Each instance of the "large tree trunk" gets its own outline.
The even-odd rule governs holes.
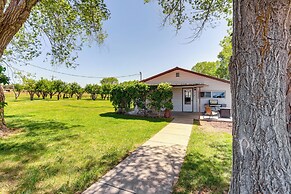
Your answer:
[[[233,168],[230,193],[234,194],[245,193],[291,193],[291,154],[289,134],[287,129],[286,100],[287,85],[289,81],[287,71],[290,49],[289,50],[290,38],[290,0],[260,0],[256,1],[252,0],[234,0],[234,7],[233,56],[230,66],[233,109]]]
[[[14,0],[8,1],[4,0],[0,0],[0,58],[1,58],[7,46],[10,42],[14,36],[19,30],[24,23],[28,18],[32,8],[38,1],[39,0]],[[1,109],[0,114],[0,130],[6,129],[5,121],[4,120],[4,109]],[[4,93],[3,89],[0,89],[0,103],[4,103]],[[9,5],[5,4],[9,2]]]
[[[32,8],[38,1],[39,0],[16,0],[6,1],[0,0],[0,57],[2,56],[4,51],[14,36],[19,30],[24,23],[28,18]],[[6,4],[8,1],[9,5],[8,6]],[[6,5],[7,7],[5,10]]]

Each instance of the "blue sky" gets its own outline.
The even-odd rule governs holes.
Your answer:
[[[196,63],[200,61],[211,61],[216,60],[218,54],[221,49],[219,45],[220,40],[227,34],[227,29],[226,22],[222,21],[214,28],[209,28],[203,32],[202,36],[193,42],[189,43],[189,38],[192,33],[189,26],[182,29],[178,35],[175,34],[175,29],[170,26],[161,27],[162,16],[160,8],[156,3],[144,4],[142,0],[133,0],[113,1],[107,0],[106,2],[111,13],[111,19],[104,23],[104,29],[108,32],[108,37],[105,41],[104,45],[100,46],[93,44],[90,48],[85,46],[79,54],[78,62],[80,65],[75,69],[68,69],[63,66],[53,67],[48,63],[44,62],[42,58],[34,59],[31,64],[62,72],[81,75],[102,77],[113,76],[119,76],[135,74],[142,72],[144,78],[148,77],[177,66],[184,68],[189,69]],[[41,77],[50,78],[53,76],[57,79],[61,79],[67,82],[71,82],[75,81],[84,86],[87,83],[99,83],[100,79],[78,78],[54,73],[28,66],[21,66],[15,65],[18,69],[35,74],[37,79]],[[139,76],[118,79],[121,81],[139,79]]]

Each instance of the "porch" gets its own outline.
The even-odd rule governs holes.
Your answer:
[[[199,112],[179,112],[173,111],[172,115],[174,118],[178,118],[182,121],[180,118],[185,118],[186,120],[190,118],[191,119],[194,121],[195,120],[207,121],[220,122],[232,122],[232,117],[228,118],[222,118],[218,116],[211,116],[203,115],[203,113]]]

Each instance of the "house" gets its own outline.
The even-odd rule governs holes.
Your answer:
[[[173,104],[173,111],[182,112],[205,112],[205,106],[211,102],[217,103],[225,107],[231,107],[231,98],[230,81],[218,78],[184,69],[179,67],[174,68],[145,79],[141,81],[150,85],[157,85],[163,82],[166,82],[171,84],[173,88],[173,96],[172,100]]]

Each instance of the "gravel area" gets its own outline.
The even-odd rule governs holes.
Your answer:
[[[211,121],[200,121],[201,127],[203,130],[211,132],[225,132],[231,134],[232,134],[232,123],[228,122]]]

